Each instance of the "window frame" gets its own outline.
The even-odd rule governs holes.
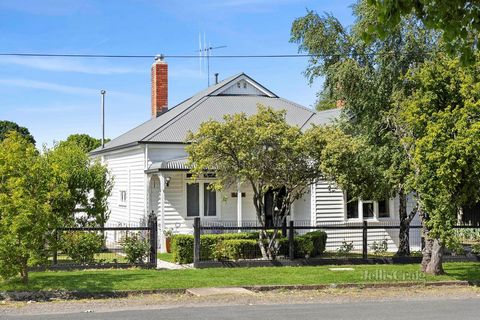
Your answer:
[[[128,198],[127,191],[126,189],[120,189],[119,192],[119,206],[126,207],[127,205]],[[124,198],[123,196],[124,194]]]
[[[393,214],[394,210],[394,199],[392,198],[385,199],[388,207],[389,217],[379,217],[379,205],[378,201],[372,200],[365,200],[359,199],[357,200],[358,208],[358,218],[348,218],[347,211],[347,192],[344,192],[344,221],[349,222],[377,221],[391,220],[395,218]],[[373,203],[373,217],[365,218],[363,210],[363,203]]]
[[[202,219],[209,219],[213,220],[217,219],[221,219],[221,193],[216,190],[216,216],[209,216],[205,215],[204,209],[205,203],[205,184],[209,184],[216,180],[215,178],[208,174],[206,174],[202,177],[195,180],[188,176],[187,176],[188,173],[184,175],[184,207],[185,211],[184,216],[186,220],[191,220],[199,216]],[[187,189],[187,185],[193,183],[199,183],[199,215],[195,216],[187,216],[188,204]]]

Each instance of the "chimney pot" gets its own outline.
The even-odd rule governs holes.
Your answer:
[[[155,55],[155,61],[152,66],[151,71],[151,91],[152,89],[151,98],[151,115],[153,119],[157,117],[168,110],[168,64],[164,61],[164,57],[162,53],[162,55]]]

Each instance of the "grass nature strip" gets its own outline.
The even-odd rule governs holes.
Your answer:
[[[405,281],[413,281],[417,282],[457,280],[480,281],[480,263],[445,263],[446,275],[438,276],[425,275],[419,271],[419,264],[399,265],[374,265],[340,266],[354,268],[354,271],[333,271],[329,268],[338,268],[339,266],[297,267],[226,268],[172,270],[143,270],[139,269],[117,270],[50,271],[31,273],[29,284],[25,285],[18,280],[0,282],[0,291],[72,290],[90,292],[100,292],[120,290],[145,290],[202,287],[240,286],[257,285],[289,285],[345,283],[379,283]]]

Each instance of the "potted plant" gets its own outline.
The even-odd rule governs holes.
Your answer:
[[[173,230],[169,228],[168,228],[163,231],[163,234],[165,238],[166,249],[167,253],[171,253],[171,239],[173,235]]]

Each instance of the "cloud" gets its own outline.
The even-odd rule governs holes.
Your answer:
[[[62,72],[68,72],[103,75],[137,73],[142,73],[146,71],[139,68],[135,68],[112,66],[86,64],[76,60],[63,58],[43,57],[10,57],[4,56],[0,58],[0,64],[13,64],[27,67],[42,70]]]
[[[99,89],[90,88],[60,84],[55,83],[32,80],[26,79],[7,79],[3,78],[5,79],[0,79],[0,84],[4,85],[34,89],[50,91],[69,94],[88,95],[99,95],[100,91]],[[121,92],[113,90],[107,90],[107,94],[114,96],[117,98],[136,99],[142,99],[143,97],[138,95],[129,93]]]

